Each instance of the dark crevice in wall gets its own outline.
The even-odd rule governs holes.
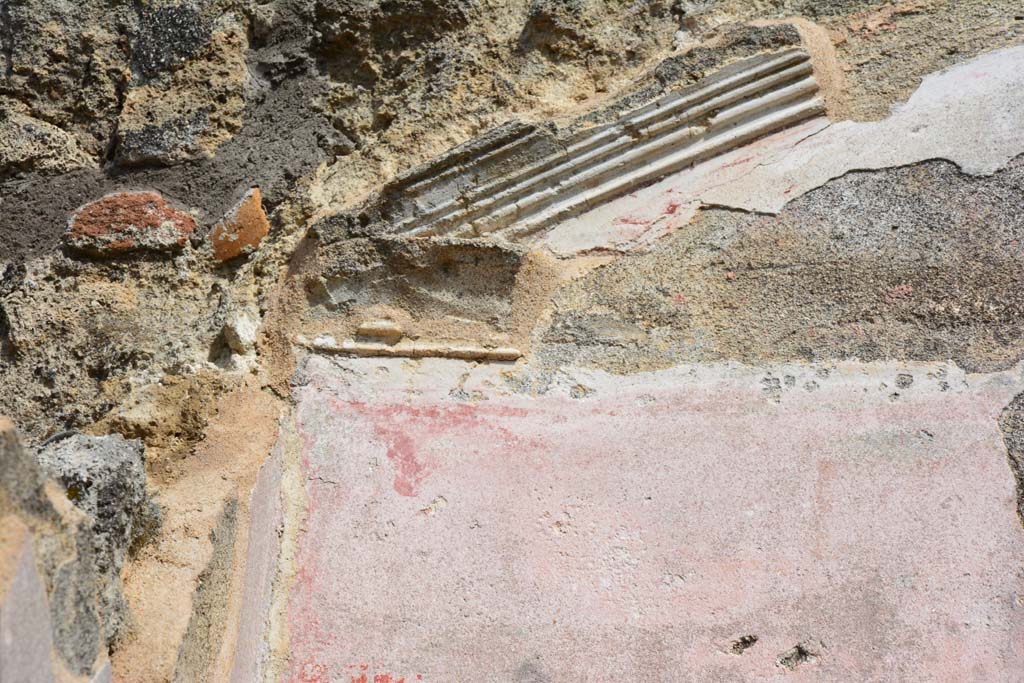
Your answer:
[[[1007,451],[1008,464],[1015,478],[1017,498],[1017,511],[1020,522],[1024,526],[1024,391],[1015,397],[1002,412],[998,422]]]
[[[14,33],[10,11],[10,4],[11,0],[0,0],[0,52],[3,56],[4,62],[4,78],[8,83],[12,80],[13,72]]]

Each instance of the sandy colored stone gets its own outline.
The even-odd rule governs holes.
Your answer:
[[[221,219],[211,232],[209,238],[216,259],[224,263],[258,247],[263,238],[269,233],[270,225],[262,206],[261,194],[258,186],[249,190],[238,204]]]
[[[132,636],[112,657],[113,669],[120,680],[141,683],[218,681],[226,679],[242,604],[248,537],[250,491],[255,487],[259,469],[273,448],[281,404],[270,395],[251,387],[241,387],[209,402],[211,421],[205,426],[203,439],[190,454],[180,478],[164,482],[160,495],[165,517],[159,534],[127,567],[124,574],[125,593],[137,625]]]
[[[0,178],[13,174],[29,171],[38,171],[50,173],[61,173],[92,165],[93,161],[89,154],[81,148],[73,135],[47,122],[4,107],[0,107]]]
[[[193,159],[209,158],[241,128],[244,108],[243,90],[247,74],[245,60],[247,41],[244,30],[235,24],[212,34],[207,45],[175,69],[132,87],[127,93],[118,121],[116,159],[122,165],[151,164],[170,165]]]

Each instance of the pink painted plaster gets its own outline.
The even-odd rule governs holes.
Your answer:
[[[801,377],[772,397],[754,370],[693,373],[674,371],[637,377],[591,379],[583,400],[558,389],[534,398],[501,390],[497,375],[467,391],[461,363],[417,380],[404,378],[400,364],[355,361],[362,375],[315,363],[300,396],[296,427],[304,441],[302,459],[309,504],[299,548],[297,581],[290,596],[291,666],[281,680],[299,683],[644,682],[828,681],[1007,682],[1024,680],[1024,534],[1014,513],[1014,485],[994,418],[1012,393],[1007,380],[940,382],[921,370],[913,386],[896,391],[891,367]],[[802,642],[817,656],[791,670],[777,663],[780,655]],[[745,635],[757,642],[737,655],[731,645]]]

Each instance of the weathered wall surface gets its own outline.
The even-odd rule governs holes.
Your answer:
[[[595,680],[1012,681],[1024,665],[1020,566],[1023,531],[1015,515],[1015,485],[995,419],[1023,382],[1018,372],[976,376],[944,364],[830,364],[753,367],[692,366],[625,377],[576,372],[539,397],[511,390],[498,367],[467,370],[456,361],[423,361],[414,372],[391,360],[358,359],[337,365],[314,357],[304,369],[296,416],[307,503],[288,612],[291,659],[285,680],[374,680]]]
[[[652,680],[1011,680],[1020,668],[1019,488],[1024,234],[1024,14],[1011,0],[570,0],[280,0],[0,1],[0,412],[13,420],[0,453],[0,631],[32,644],[16,652],[53,651],[40,680],[202,681],[600,680],[644,676]],[[12,630],[10,615],[45,605],[48,616]]]

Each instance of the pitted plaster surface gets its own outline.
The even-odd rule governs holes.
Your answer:
[[[1024,382],[1018,371],[977,377],[944,365],[846,364],[836,367],[785,366],[762,370],[736,365],[684,368],[626,378],[573,371],[548,394],[526,397],[508,389],[501,369],[452,362],[312,358],[305,368],[296,419],[308,505],[288,608],[292,665],[280,680],[293,681],[793,681],[1013,681],[1024,668],[1021,560],[1024,534],[1016,519],[1013,483],[994,417]],[[754,635],[756,643],[736,655],[733,643]],[[797,646],[814,654],[804,662]]]

